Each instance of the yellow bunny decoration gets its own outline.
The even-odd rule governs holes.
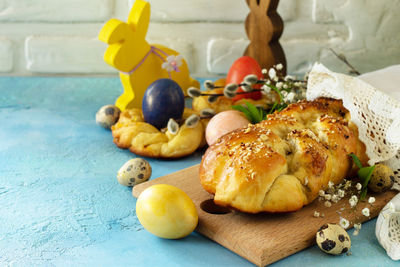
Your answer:
[[[109,20],[100,31],[99,35],[99,39],[109,45],[104,55],[104,59],[107,63],[120,71],[120,78],[124,88],[124,93],[116,100],[116,106],[123,111],[127,108],[141,108],[143,95],[150,84],[156,80],[163,78],[169,78],[177,82],[186,94],[187,89],[192,86],[199,88],[199,82],[190,77],[187,64],[179,53],[171,49],[161,45],[156,44],[150,45],[145,39],[150,19],[150,4],[142,0],[136,0],[130,12],[127,23],[114,19]]]

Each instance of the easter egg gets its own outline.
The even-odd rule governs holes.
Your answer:
[[[351,240],[348,234],[345,229],[338,225],[329,223],[323,225],[316,234],[316,242],[319,247],[322,251],[333,255],[337,255],[345,253],[349,251],[351,247]]]
[[[150,164],[145,160],[141,158],[135,158],[128,161],[118,170],[117,175],[117,179],[120,184],[126,186],[134,186],[141,183],[146,181],[150,178],[152,171]]]
[[[142,108],[144,120],[148,123],[154,126],[159,129],[166,127],[168,122],[170,118],[176,119],[180,119],[183,113],[184,109],[184,95],[179,85],[174,81],[170,79],[159,79],[152,83],[147,89],[144,95],[142,102]]]
[[[234,110],[227,110],[229,111],[224,111],[217,114],[210,120],[207,126],[206,131],[206,140],[209,146],[213,144],[222,136],[236,129],[241,128],[246,126],[251,122],[242,114],[244,113]]]
[[[140,194],[136,204],[136,213],[140,222],[147,231],[161,238],[174,239],[182,238],[190,234],[195,228],[198,222],[198,214],[194,203],[186,193],[180,189],[171,185],[162,184],[158,184],[149,187]]]
[[[114,125],[118,120],[120,115],[120,111],[119,108],[113,105],[106,105],[102,107],[101,107],[96,114],[96,123],[102,127],[107,128],[105,129],[110,129],[112,125]]]
[[[262,71],[261,67],[256,60],[248,56],[244,56],[239,58],[233,63],[228,72],[226,79],[226,84],[234,83],[239,84],[243,81],[246,76],[250,74],[256,74],[259,79],[263,78]],[[250,98],[256,100],[261,99],[261,91],[255,91],[250,93],[244,94],[240,94],[234,97],[233,100],[234,102],[243,98]],[[262,85],[254,85],[253,88],[260,89]],[[242,88],[239,88],[237,92],[243,92]]]

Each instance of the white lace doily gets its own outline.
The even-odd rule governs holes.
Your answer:
[[[389,96],[381,91],[376,89],[371,85],[357,78],[333,72],[329,70],[321,64],[316,63],[309,75],[307,91],[307,100],[313,100],[318,97],[329,97],[342,100],[345,108],[349,110],[352,122],[358,126],[360,140],[364,142],[366,146],[366,152],[369,158],[369,164],[374,164],[378,162],[382,162],[388,165],[395,173],[395,182],[394,189],[400,190],[400,101]]]
[[[388,256],[393,260],[400,260],[400,194],[398,194],[383,208],[378,217],[376,224],[375,234],[379,242],[382,246],[387,252]]]

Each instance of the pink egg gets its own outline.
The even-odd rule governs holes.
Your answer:
[[[217,114],[210,120],[206,129],[206,140],[209,146],[216,142],[218,138],[234,130],[246,126],[250,123],[248,119],[241,112],[234,110],[230,110],[228,111],[224,111]]]

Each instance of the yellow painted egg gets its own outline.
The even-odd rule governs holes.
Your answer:
[[[169,239],[175,239],[182,238],[188,235],[196,228],[198,221],[198,214],[195,206],[193,202],[185,192],[178,188],[170,185],[162,184],[158,184],[149,187],[140,194],[136,204],[136,213],[139,220],[145,229],[151,233],[159,237]]]

